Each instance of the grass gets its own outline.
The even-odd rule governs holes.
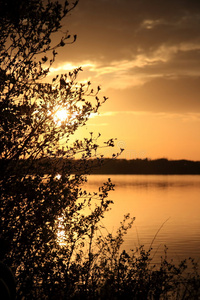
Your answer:
[[[88,250],[87,255],[78,255],[69,269],[69,278],[74,278],[69,283],[68,288],[64,293],[63,299],[89,299],[98,300],[103,299],[116,300],[120,299],[153,300],[162,300],[166,299],[181,300],[185,299],[192,300],[200,299],[200,282],[199,267],[197,263],[191,258],[182,261],[178,264],[174,264],[172,260],[170,262],[167,257],[167,248],[165,247],[164,255],[160,259],[160,263],[155,265],[153,262],[153,243],[155,239],[165,222],[161,226],[154,238],[149,249],[145,251],[144,246],[140,246],[135,249],[128,252],[124,250],[120,250],[123,243],[123,238],[127,231],[132,225],[134,219],[130,219],[129,215],[126,215],[115,236],[109,233],[104,237],[101,230],[99,235],[95,238],[95,229],[88,242]]]

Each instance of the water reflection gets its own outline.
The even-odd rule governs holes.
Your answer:
[[[168,254],[169,258],[173,258],[178,261],[186,257],[191,256],[200,259],[200,253],[200,176],[198,175],[105,175],[91,175],[87,187],[88,190],[95,191],[109,176],[116,185],[115,191],[110,193],[110,199],[114,200],[114,204],[111,211],[108,212],[104,220],[104,224],[110,231],[115,232],[118,227],[120,222],[125,214],[129,212],[136,218],[134,225],[125,238],[124,248],[127,250],[136,246],[143,244],[147,247],[149,247],[156,233],[165,221],[168,220],[160,230],[153,244],[156,259],[163,254],[164,245],[169,246]]]

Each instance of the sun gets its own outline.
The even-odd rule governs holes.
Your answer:
[[[54,122],[58,124],[56,125],[61,125],[61,124],[66,122],[69,118],[70,115],[68,110],[65,108],[59,108],[59,110],[58,108],[54,114]]]

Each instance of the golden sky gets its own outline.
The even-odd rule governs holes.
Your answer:
[[[87,127],[88,131],[100,132],[105,140],[112,137],[117,137],[116,150],[121,147],[126,149],[121,158],[130,159],[147,157],[152,159],[159,158],[200,160],[200,0],[170,0],[166,1],[132,0],[80,0],[77,7],[65,21],[63,30],[69,29],[71,34],[77,34],[77,41],[73,44],[60,49],[52,73],[65,73],[74,67],[82,66],[83,70],[80,79],[92,81],[94,87],[101,84],[102,94],[110,98],[100,110],[101,114],[89,121]]]

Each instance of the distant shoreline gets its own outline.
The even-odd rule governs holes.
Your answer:
[[[53,158],[47,157],[40,159],[31,161],[29,160],[21,160],[17,163],[26,168],[27,168],[29,175],[30,173],[34,174],[38,172],[38,171],[44,174],[47,173],[51,173],[51,171],[59,173],[59,171],[63,169],[62,166],[65,165],[65,170],[69,170],[69,174],[100,174],[111,175],[115,174],[124,175],[132,174],[139,175],[200,175],[200,161],[180,160],[169,160],[164,158],[153,160],[145,158],[146,159],[133,159],[131,160],[110,158],[94,159],[83,160],[79,159],[75,160],[71,159]],[[0,166],[2,171],[9,165],[15,167],[16,163],[15,161],[4,160],[0,160]]]
[[[126,175],[124,174],[147,175],[200,175],[200,161],[178,160],[158,159],[154,160],[146,159],[136,159],[132,160],[118,159],[105,159],[101,167],[96,168],[90,173],[95,174],[117,174]]]

